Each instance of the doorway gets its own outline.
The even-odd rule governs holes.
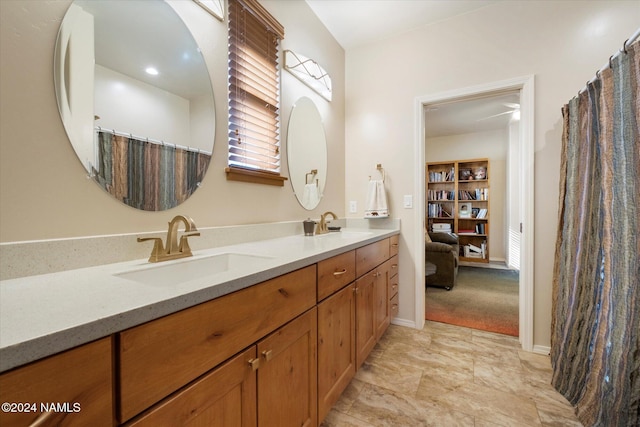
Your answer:
[[[520,175],[517,167],[519,147],[520,90],[501,92],[425,105],[425,147],[427,191],[427,228],[430,237],[425,244],[426,261],[436,266],[436,272],[426,276],[425,305],[425,320],[445,323],[514,336],[519,334],[518,298],[519,290],[519,200],[522,194],[518,191]],[[442,249],[454,249],[447,252]]]
[[[484,97],[516,91],[520,93],[520,124],[519,128],[520,152],[517,164],[521,183],[518,189],[523,196],[520,206],[520,249],[519,258],[520,262],[519,297],[518,307],[519,315],[519,338],[523,349],[529,351],[533,349],[533,175],[534,148],[533,129],[533,110],[534,80],[533,75],[440,93],[416,98],[415,107],[416,138],[415,142],[416,162],[414,166],[417,192],[421,202],[416,210],[414,230],[425,230],[425,140],[426,122],[424,110],[426,106],[460,100]],[[424,262],[416,262],[416,327],[420,328],[424,327],[424,275],[425,269]],[[415,239],[415,253],[424,260],[425,249],[423,240]]]

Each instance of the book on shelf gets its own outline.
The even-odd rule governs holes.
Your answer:
[[[458,196],[459,200],[473,200],[484,201],[488,200],[488,188],[478,188],[471,190],[458,190]]]
[[[480,247],[472,244],[467,244],[463,246],[463,256],[469,258],[477,258],[486,259],[487,254],[486,247],[486,241],[483,241]]]
[[[458,229],[458,234],[461,235],[473,235],[478,234],[472,229]]]
[[[478,234],[486,234],[486,228],[484,223],[477,223],[475,226],[475,233]]]
[[[453,201],[455,197],[455,192],[453,191],[441,190],[428,190],[428,200],[432,201],[441,200],[448,200]]]
[[[488,210],[484,208],[480,208],[476,216],[476,219],[485,219],[487,215],[488,211]]]
[[[448,211],[446,207],[439,203],[429,203],[428,206],[428,216],[433,218],[438,217],[452,217],[451,213]]]
[[[436,171],[438,172],[433,171],[429,172],[429,182],[433,183],[434,182],[454,182],[455,172],[454,167],[450,167],[452,168],[448,171]]]
[[[452,230],[452,225],[449,223],[433,223],[432,226],[432,231],[435,232],[439,232],[450,233]]]

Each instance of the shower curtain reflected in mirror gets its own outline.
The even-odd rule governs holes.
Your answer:
[[[554,270],[551,349],[553,384],[575,407],[578,417],[585,426],[636,426],[640,424],[640,259],[640,141],[640,44],[636,43],[611,60],[611,67],[605,68],[587,88],[563,108],[564,125],[561,164],[559,226]]]
[[[173,146],[153,143],[129,137],[114,134],[100,130],[97,134],[98,142],[98,170],[94,170],[94,179],[109,193],[129,206],[149,211],[160,211],[172,208],[182,203],[199,187],[211,158],[209,154]]]

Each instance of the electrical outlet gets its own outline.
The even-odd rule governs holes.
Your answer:
[[[350,201],[349,206],[349,212],[352,213],[357,213],[357,201]]]

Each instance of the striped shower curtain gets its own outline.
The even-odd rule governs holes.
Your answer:
[[[587,88],[563,107],[564,126],[561,165],[559,224],[554,271],[551,342],[552,382],[555,388],[572,403],[581,422],[586,426],[640,426],[640,141],[640,43],[635,43],[611,60],[611,67],[605,68]]]
[[[211,155],[191,150],[186,150],[167,145],[155,144],[133,138],[113,134],[108,132],[98,131],[98,166],[94,174],[96,180],[103,188],[117,199],[128,205],[139,209],[151,211],[161,211],[177,206],[187,199],[198,187],[203,178],[209,163]]]

